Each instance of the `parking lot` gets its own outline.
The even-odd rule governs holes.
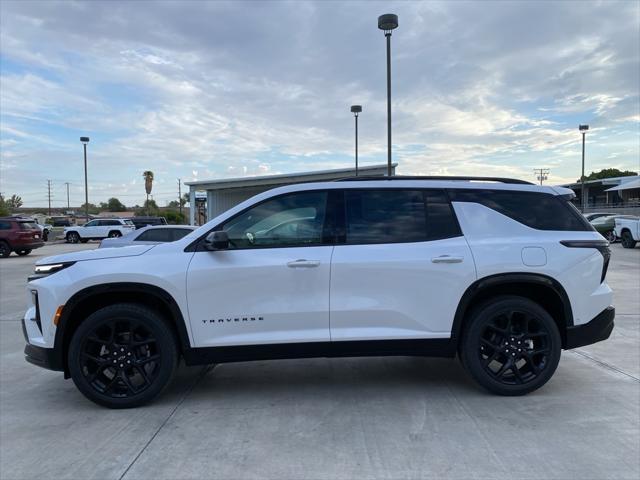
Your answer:
[[[53,478],[226,478],[461,478],[640,478],[640,247],[628,251],[615,243],[607,280],[615,291],[616,327],[609,341],[565,353],[554,377],[545,387],[525,397],[495,397],[479,389],[467,376],[457,360],[404,357],[288,360],[230,364],[211,367],[181,367],[173,386],[151,406],[125,411],[106,410],[87,401],[61,373],[46,371],[26,363],[23,358],[24,341],[19,322],[23,312],[25,280],[39,257],[74,250],[98,247],[94,245],[49,245],[26,257],[13,256],[0,261],[0,479]]]

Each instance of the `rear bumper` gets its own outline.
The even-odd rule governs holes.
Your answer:
[[[565,349],[571,349],[595,343],[609,338],[614,327],[615,307],[609,306],[589,322],[585,324],[576,326],[568,327],[566,333],[566,342]]]
[[[43,241],[39,240],[38,241],[28,242],[24,242],[16,243],[12,244],[12,248],[14,251],[25,250],[31,250],[43,247],[45,244]]]

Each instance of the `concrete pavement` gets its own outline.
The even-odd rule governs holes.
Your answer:
[[[127,411],[110,411],[90,403],[60,374],[33,367],[22,360],[24,343],[18,321],[24,306],[24,284],[37,256],[98,246],[93,244],[48,246],[27,257],[0,259],[0,479],[55,478],[161,479],[168,478],[346,478],[636,478],[640,477],[640,248],[625,250],[615,244],[608,279],[616,293],[617,325],[609,341],[565,353],[554,377],[545,387],[527,396],[515,398],[494,397],[476,387],[456,360],[412,358],[313,359],[227,364],[210,368],[182,368],[171,388],[151,406]]]

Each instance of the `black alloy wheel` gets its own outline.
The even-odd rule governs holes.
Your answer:
[[[76,232],[71,232],[67,234],[67,242],[72,243],[78,243],[80,241],[80,237],[78,233]]]
[[[464,358],[464,364],[476,381],[489,390],[502,395],[522,395],[534,390],[545,384],[554,373],[559,361],[561,349],[561,339],[555,322],[545,310],[529,299],[513,296],[502,296],[485,303],[477,309],[464,336],[462,354]]]
[[[69,368],[74,381],[83,394],[96,403],[113,408],[126,408],[138,406],[151,401],[164,389],[171,379],[177,365],[178,353],[173,335],[166,323],[157,313],[143,306],[134,304],[117,304],[98,310],[82,323],[74,334],[69,352]]]

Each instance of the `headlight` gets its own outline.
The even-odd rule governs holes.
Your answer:
[[[52,274],[60,271],[74,264],[76,262],[60,262],[60,263],[41,265],[36,265],[35,268],[34,274],[28,277],[28,281],[36,280],[36,279],[48,276]]]

